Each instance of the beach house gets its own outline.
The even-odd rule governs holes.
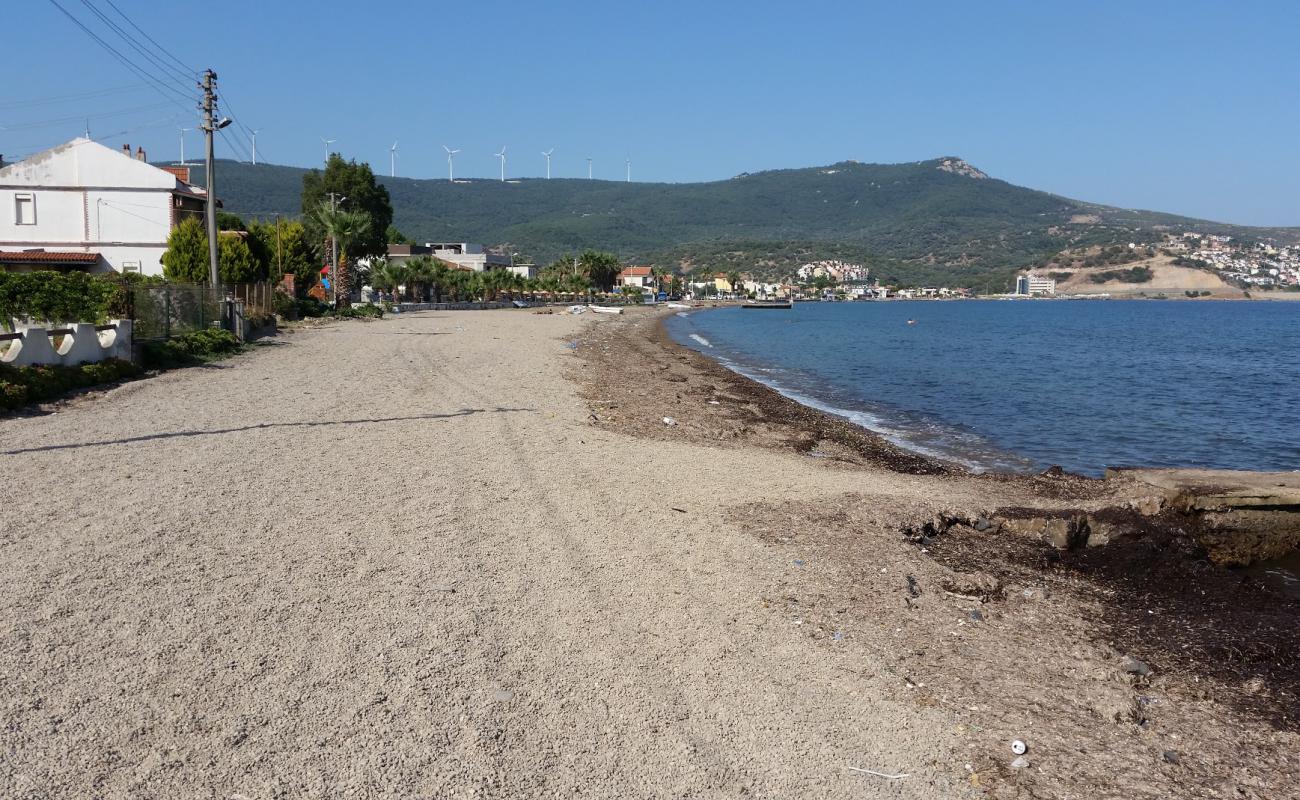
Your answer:
[[[632,287],[644,289],[655,289],[655,279],[652,266],[627,266],[617,276],[618,285],[624,287]]]
[[[161,168],[148,164],[142,147],[133,152],[128,144],[117,150],[85,138],[78,138],[0,169],[0,268],[12,271],[47,269],[99,272],[133,272],[149,275],[162,275],[162,259],[170,232],[186,217],[204,218],[207,191],[190,184],[188,167]]]

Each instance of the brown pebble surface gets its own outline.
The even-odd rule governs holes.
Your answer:
[[[1125,680],[1084,605],[1059,586],[1047,600],[992,600],[977,623],[939,584],[950,571],[901,535],[902,526],[937,514],[1098,502],[1091,490],[1070,488],[1034,498],[1029,483],[976,477],[899,456],[882,465],[852,441],[828,434],[810,447],[701,437],[696,413],[641,407],[654,436],[600,420],[601,369],[588,356],[602,334],[634,335],[639,315],[610,318],[506,311],[421,313],[295,332],[211,367],[172,372],[0,422],[0,797],[295,797],[840,797],[1295,796],[1297,737],[1185,692],[1190,677],[1163,675],[1159,658],[1141,686]],[[1137,696],[1159,696],[1147,730],[1125,715]],[[646,382],[693,398],[699,373],[682,371],[685,381]],[[1031,767],[1010,770],[1014,738],[1030,744]],[[999,707],[1008,678],[1029,700]],[[960,675],[955,642],[971,649],[969,675]],[[916,574],[921,594],[910,597],[905,575]],[[848,539],[869,558],[847,558]],[[884,779],[849,766],[908,776]]]

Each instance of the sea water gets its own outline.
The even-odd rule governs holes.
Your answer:
[[[1054,465],[1092,476],[1111,466],[1178,466],[1276,471],[1300,470],[1300,303],[1231,301],[988,301],[797,302],[791,310],[716,309],[667,319],[673,338],[801,402],[848,418],[904,447],[981,470],[1035,471]]]

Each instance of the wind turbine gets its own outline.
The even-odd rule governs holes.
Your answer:
[[[588,173],[588,180],[592,180],[592,163],[593,159],[591,157],[587,157]]]
[[[630,183],[630,155],[626,160],[626,182]]]
[[[193,130],[192,128],[179,127],[180,149],[180,166],[188,166],[185,157],[184,146],[185,142],[185,138],[184,134],[188,131]],[[87,133],[86,138],[90,138],[89,136],[88,123],[87,125]]]
[[[443,145],[444,149],[447,153],[447,157],[449,172],[449,181],[454,183],[453,160],[455,154],[456,154],[462,151],[459,149],[452,149],[445,145]]]
[[[256,137],[261,129],[252,129],[250,130],[252,142],[252,165],[256,167],[257,161]]]
[[[330,145],[338,140],[335,138],[330,138],[320,137],[321,140],[325,148],[325,162],[328,164],[330,153]]]
[[[541,153],[546,158],[546,177],[549,181],[551,177],[551,156],[554,151],[554,147],[549,150]]]
[[[395,177],[395,163],[397,156],[398,142],[395,140],[393,144],[390,148],[390,177]]]
[[[506,146],[503,145],[500,152],[493,154],[500,159],[500,181],[504,183],[505,177],[504,178],[506,162]]]

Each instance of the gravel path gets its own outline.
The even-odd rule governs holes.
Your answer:
[[[231,361],[133,383],[42,416],[0,420],[0,585],[0,797],[280,798],[287,797],[962,797],[959,744],[946,713],[898,698],[899,679],[869,645],[818,641],[764,604],[794,566],[725,519],[725,506],[789,496],[869,490],[878,498],[918,499],[917,478],[830,470],[796,455],[633,439],[594,427],[565,370],[577,366],[566,342],[594,320],[508,311],[418,314],[297,333]],[[890,780],[848,770],[849,764],[910,777]]]

